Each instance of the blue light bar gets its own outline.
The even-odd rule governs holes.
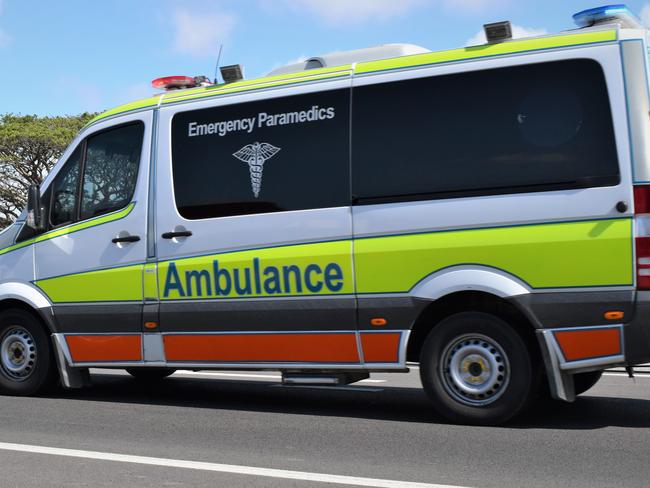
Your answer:
[[[576,25],[582,28],[602,24],[617,24],[624,28],[631,28],[640,29],[645,28],[639,18],[629,10],[627,6],[623,4],[610,5],[584,10],[573,15],[573,19]]]

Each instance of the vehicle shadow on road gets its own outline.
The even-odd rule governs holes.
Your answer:
[[[169,406],[221,410],[232,410],[371,419],[391,421],[425,423],[446,423],[443,419],[434,412],[424,392],[418,388],[385,387],[381,388],[359,387],[352,390],[284,387],[272,382],[173,377],[154,383],[142,383],[124,375],[103,375],[93,375],[93,386],[81,390],[61,391],[56,397],[79,401],[86,401]],[[524,429],[563,429],[588,430],[614,426],[621,427],[650,428],[650,400],[591,396],[585,395],[573,403],[545,401],[539,402],[529,412],[509,423],[505,428]]]
[[[509,424],[513,428],[547,429],[588,430],[611,427],[650,428],[650,400],[632,398],[591,396],[586,394],[579,397],[572,403],[546,400],[536,405],[523,415]]]

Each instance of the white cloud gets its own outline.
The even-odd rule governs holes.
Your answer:
[[[646,3],[642,8],[640,12],[640,17],[646,27],[650,27],[650,3]]]
[[[490,9],[503,6],[505,4],[510,0],[443,0],[443,5],[449,10],[461,13],[482,13]]]
[[[297,10],[303,10],[319,18],[325,23],[330,25],[347,24],[357,24],[369,21],[382,21],[406,14],[425,4],[425,0],[308,0],[285,0],[286,4]]]
[[[543,28],[533,28],[525,27],[513,24],[512,29],[513,38],[518,38],[538,36],[548,34],[547,30]],[[477,33],[464,44],[467,46],[471,46],[484,44],[487,42],[484,30],[477,32]]]
[[[221,12],[191,12],[180,8],[173,14],[173,20],[175,31],[173,48],[175,52],[196,57],[216,57],[219,51],[219,47],[229,39],[237,23],[236,17],[232,14]]]

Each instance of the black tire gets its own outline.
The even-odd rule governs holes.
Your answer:
[[[524,340],[511,325],[499,317],[484,312],[461,312],[448,317],[435,326],[429,334],[422,348],[420,371],[423,385],[437,412],[450,422],[475,425],[495,425],[504,423],[523,411],[528,405],[539,389],[542,371],[533,360],[531,353]],[[464,380],[462,374],[469,375]]]
[[[573,375],[574,383],[574,388],[576,396],[582,394],[586,392],[590,389],[599,381],[602,376],[603,371],[594,371],[592,372],[588,372],[580,373]]]
[[[53,348],[50,338],[41,322],[29,312],[19,309],[10,309],[0,313],[0,394],[6,395],[23,396],[35,395],[53,387],[58,382],[58,374],[54,358]]]
[[[177,370],[169,368],[152,368],[143,367],[139,368],[127,368],[126,371],[138,381],[149,382],[153,382],[160,381],[169,376],[173,374]]]

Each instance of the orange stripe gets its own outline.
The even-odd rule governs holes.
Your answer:
[[[137,361],[142,361],[141,335],[98,335],[80,336],[76,335],[66,337],[67,344],[74,362]]]
[[[578,331],[560,331],[554,333],[556,339],[566,360],[571,361],[616,355],[621,354],[621,343],[620,332],[618,328],[612,328],[610,329],[582,330]]]
[[[401,337],[401,333],[361,333],[361,340],[365,362],[390,363],[394,363],[399,361],[399,345]]]
[[[314,334],[292,333],[288,334],[235,334],[213,335],[164,335],[165,353],[168,361],[204,361],[227,362],[309,362],[332,363],[359,363],[355,334],[350,333]]]

